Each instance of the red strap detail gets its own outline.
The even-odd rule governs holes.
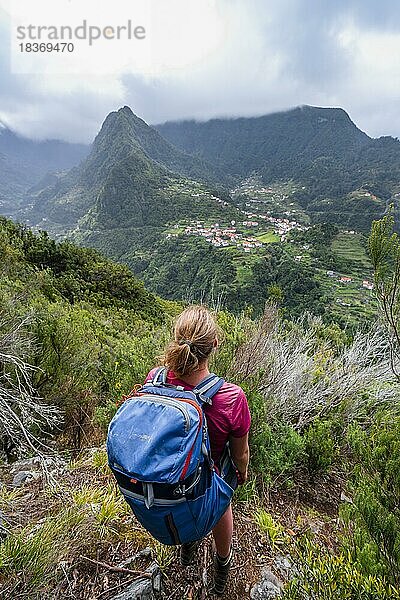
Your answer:
[[[180,481],[184,480],[185,477],[188,469],[193,452],[193,445],[188,454],[186,459],[184,467],[181,474]],[[196,438],[197,440],[197,436],[196,434]]]
[[[123,395],[121,399],[116,401],[116,407],[118,408],[127,400],[135,396],[139,396],[144,394],[137,393],[139,392],[137,391],[143,387],[141,384],[135,384],[134,388],[127,395]]]

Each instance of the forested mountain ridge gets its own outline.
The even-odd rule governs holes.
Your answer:
[[[137,147],[144,151],[148,157],[171,171],[215,184],[229,181],[222,172],[211,165],[174,148],[155,131],[133,114],[130,108],[125,106],[118,111],[112,112],[105,121],[97,139],[98,150],[95,160],[85,161],[91,146],[55,140],[37,141],[18,135],[0,122],[0,214],[14,216],[19,209],[36,202],[36,197],[40,191],[46,190],[39,202],[39,206],[46,204],[46,199],[55,196],[56,200],[74,185],[79,186],[84,197],[86,186],[98,183],[99,169],[107,168],[107,162],[102,161],[102,155],[106,150],[103,139],[110,141],[108,134],[112,129],[116,135],[110,149],[115,152],[114,160],[123,157],[127,150],[126,141],[132,144],[132,139],[137,140]],[[67,174],[68,170],[79,165],[84,160],[82,167]],[[82,198],[81,206],[87,205],[87,201]]]
[[[327,221],[356,228],[357,214],[361,216],[360,229],[367,231],[372,220],[382,215],[390,198],[400,191],[400,143],[398,139],[387,136],[376,139],[371,138],[358,128],[343,109],[305,106],[288,111],[253,118],[215,119],[205,122],[187,121],[169,122],[156,126],[162,135],[179,148],[219,165],[225,172],[238,178],[246,176],[254,171],[262,176],[264,183],[292,180],[298,184],[296,199],[315,222]],[[373,201],[364,198],[361,203],[355,204],[352,194],[364,196],[364,192],[373,195]]]
[[[343,109],[317,108],[306,106],[288,111],[248,118],[214,119],[205,122],[187,121],[167,122],[155,127],[164,137],[177,147],[190,153],[206,159],[219,162],[227,172],[239,177],[247,176],[252,170],[262,170],[267,164],[298,157],[302,162],[313,160],[321,156],[339,156],[356,151],[371,139],[357,128]]]
[[[94,141],[90,154],[82,163],[48,187],[38,191],[34,190],[28,203],[30,208],[21,215],[22,219],[28,219],[30,224],[39,224],[50,231],[66,233],[77,227],[89,231],[118,226],[135,227],[164,224],[179,214],[196,211],[196,205],[200,202],[193,197],[190,207],[175,199],[171,185],[181,180],[185,183],[186,177],[176,174],[199,170],[204,175],[206,168],[202,171],[201,163],[173,148],[153,129],[147,125],[126,106],[108,115]],[[190,192],[190,179],[186,185]]]
[[[233,186],[254,172],[261,176],[265,184],[293,181],[296,185],[295,199],[313,222],[329,222],[353,229],[368,230],[372,220],[381,217],[391,200],[397,205],[397,195],[400,190],[400,141],[388,136],[374,140],[357,128],[345,111],[337,108],[300,107],[289,111],[252,118],[214,119],[207,122],[184,121],[167,123],[152,128],[125,106],[107,116],[86,160],[66,174],[54,174],[38,181],[47,171],[25,169],[21,177],[20,171],[4,171],[13,153],[33,157],[36,142],[31,142],[30,150],[17,151],[19,145],[6,129],[0,136],[0,152],[2,140],[9,148],[0,162],[0,192],[3,204],[2,214],[9,214],[10,201],[14,208],[23,201],[25,208],[16,218],[62,233],[65,228],[72,229],[89,210],[95,218],[85,219],[86,228],[97,228],[97,215],[116,201],[124,206],[122,212],[118,209],[113,217],[115,223],[131,214],[146,216],[147,209],[164,204],[153,200],[154,185],[171,196],[171,189],[165,178],[174,175],[205,182],[220,191]],[[63,164],[59,156],[63,143],[43,142],[38,156],[52,154],[55,171],[71,162],[72,146],[67,144]],[[196,201],[187,197],[188,214]],[[133,210],[125,206],[128,198],[133,200]],[[131,222],[141,225],[146,221],[142,217]],[[107,216],[99,219],[107,225]],[[14,189],[16,198],[10,199]]]
[[[13,214],[23,200],[29,188],[50,172],[70,169],[84,159],[89,150],[89,146],[83,144],[71,143],[55,140],[38,141],[26,138],[17,134],[0,122],[0,212]]]

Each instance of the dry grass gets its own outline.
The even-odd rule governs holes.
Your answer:
[[[118,563],[149,544],[149,536],[139,527],[125,502],[117,490],[111,475],[105,472],[104,466],[90,454],[73,465],[55,486],[36,481],[17,490],[11,489],[9,479],[1,490],[0,502],[11,531],[0,547],[0,596],[27,599],[42,598],[50,600],[56,596],[87,599],[96,597],[93,593],[105,592],[112,582],[119,579],[117,574],[108,574],[99,568],[95,569],[84,557],[110,562],[114,558]],[[102,597],[107,598],[107,592]]]
[[[84,451],[72,464],[56,487],[36,481],[18,490],[11,490],[5,471],[3,477],[8,485],[1,489],[0,504],[12,527],[12,534],[0,548],[0,597],[17,597],[22,600],[52,599],[56,597],[78,600],[107,600],[134,580],[132,574],[110,570],[99,562],[115,567],[127,565],[130,570],[144,571],[155,558],[159,562],[163,573],[165,599],[209,598],[207,590],[212,578],[212,558],[211,535],[203,542],[196,567],[185,569],[179,565],[178,550],[157,544],[138,524],[117,492],[111,476],[105,471],[103,450]],[[289,542],[306,531],[311,531],[321,542],[332,546],[336,527],[336,511],[329,505],[329,513],[315,510],[310,502],[307,506],[294,492],[284,496],[270,490],[261,504],[256,492],[250,484],[249,490],[235,502],[235,563],[225,597],[232,600],[249,598],[252,585],[259,579],[262,567],[270,563],[277,552],[285,552],[285,544],[275,544],[257,522],[256,514],[263,510],[269,514],[283,538]],[[137,552],[148,547],[152,548],[151,555],[129,561]]]

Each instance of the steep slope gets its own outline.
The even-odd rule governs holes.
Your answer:
[[[166,123],[155,127],[163,136],[179,148],[208,160],[217,161],[229,173],[239,176],[246,176],[253,170],[263,169],[269,162],[276,163],[300,157],[301,162],[311,161],[322,156],[330,156],[339,157],[346,153],[357,151],[371,139],[357,128],[344,110],[319,108],[305,106],[288,111],[254,118],[216,119],[205,122],[187,121]]]
[[[87,182],[91,183],[98,178],[99,172],[105,170],[120,160],[124,159],[133,148],[142,152],[150,159],[156,162],[161,166],[173,172],[188,176],[210,178],[208,171],[211,167],[178,150],[169,143],[154,129],[148,126],[143,120],[136,116],[127,105],[119,110],[110,113],[105,120],[95,141],[94,149],[83,166],[83,174]]]
[[[311,216],[317,212],[323,220],[332,208],[319,202],[328,198],[338,199],[328,220],[339,222],[342,200],[348,205],[346,196],[350,193],[365,188],[381,201],[380,205],[365,206],[362,210],[372,219],[380,215],[385,208],[386,202],[391,196],[400,190],[400,141],[389,137],[373,139],[358,129],[344,110],[336,108],[320,108],[305,106],[285,112],[255,118],[217,119],[202,123],[193,121],[173,122],[157,126],[158,131],[167,139],[178,147],[210,161],[216,162],[227,173],[241,178],[255,171],[261,175],[266,183],[291,179],[299,183],[302,190],[297,196]],[[345,212],[350,208],[346,205]]]
[[[151,226],[161,226],[182,216],[194,218],[204,211],[221,215],[221,208],[215,199],[208,200],[190,194],[194,182],[177,173],[185,173],[197,168],[197,161],[175,149],[154,130],[133,114],[127,106],[109,114],[94,142],[90,154],[82,164],[43,189],[40,185],[30,191],[29,210],[20,216],[34,226],[39,224],[54,233],[67,233],[77,228],[88,233],[98,230],[106,229]]]
[[[105,440],[108,424],[124,396],[155,366],[170,336],[171,320],[182,308],[149,294],[126,267],[114,264],[94,251],[55,241],[0,218],[0,297],[1,301],[0,342],[3,372],[0,384],[2,393],[1,449],[0,492],[2,526],[0,558],[0,597],[49,600],[61,598],[114,600],[121,597],[152,597],[162,571],[162,592],[154,596],[168,600],[211,597],[213,551],[210,537],[204,540],[189,572],[179,564],[179,552],[159,545],[142,529],[122,497],[107,466]],[[280,595],[279,587],[289,580],[283,597],[288,599],[323,598],[399,599],[400,564],[396,544],[400,534],[399,507],[400,426],[397,379],[391,373],[387,334],[372,321],[372,331],[364,328],[352,337],[348,327],[328,326],[306,314],[294,324],[281,312],[269,306],[260,320],[251,320],[249,312],[238,319],[224,311],[217,316],[223,342],[212,361],[212,369],[225,379],[245,389],[251,413],[249,482],[237,489],[233,500],[235,561],[224,597],[233,600],[265,598],[266,591]],[[27,430],[41,440],[26,448]]]
[[[118,127],[131,141],[133,138],[148,157],[171,171],[189,177],[210,182],[219,182],[225,179],[222,171],[218,169],[212,164],[194,157],[179,150],[167,141],[153,128],[148,126],[144,121],[134,114],[129,107],[125,106],[117,112],[110,113],[105,122],[100,133],[103,138],[107,140],[110,133],[118,122]]]
[[[49,172],[69,169],[78,164],[88,153],[89,147],[82,144],[73,144],[56,140],[38,141],[28,139],[18,135],[0,123],[0,213],[11,214],[18,208],[28,189],[35,184]]]

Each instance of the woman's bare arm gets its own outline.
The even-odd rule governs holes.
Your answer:
[[[249,437],[248,433],[246,435],[240,438],[236,438],[231,436],[229,441],[232,459],[236,466],[244,482],[247,480],[247,473],[249,461],[249,450],[248,437]]]

